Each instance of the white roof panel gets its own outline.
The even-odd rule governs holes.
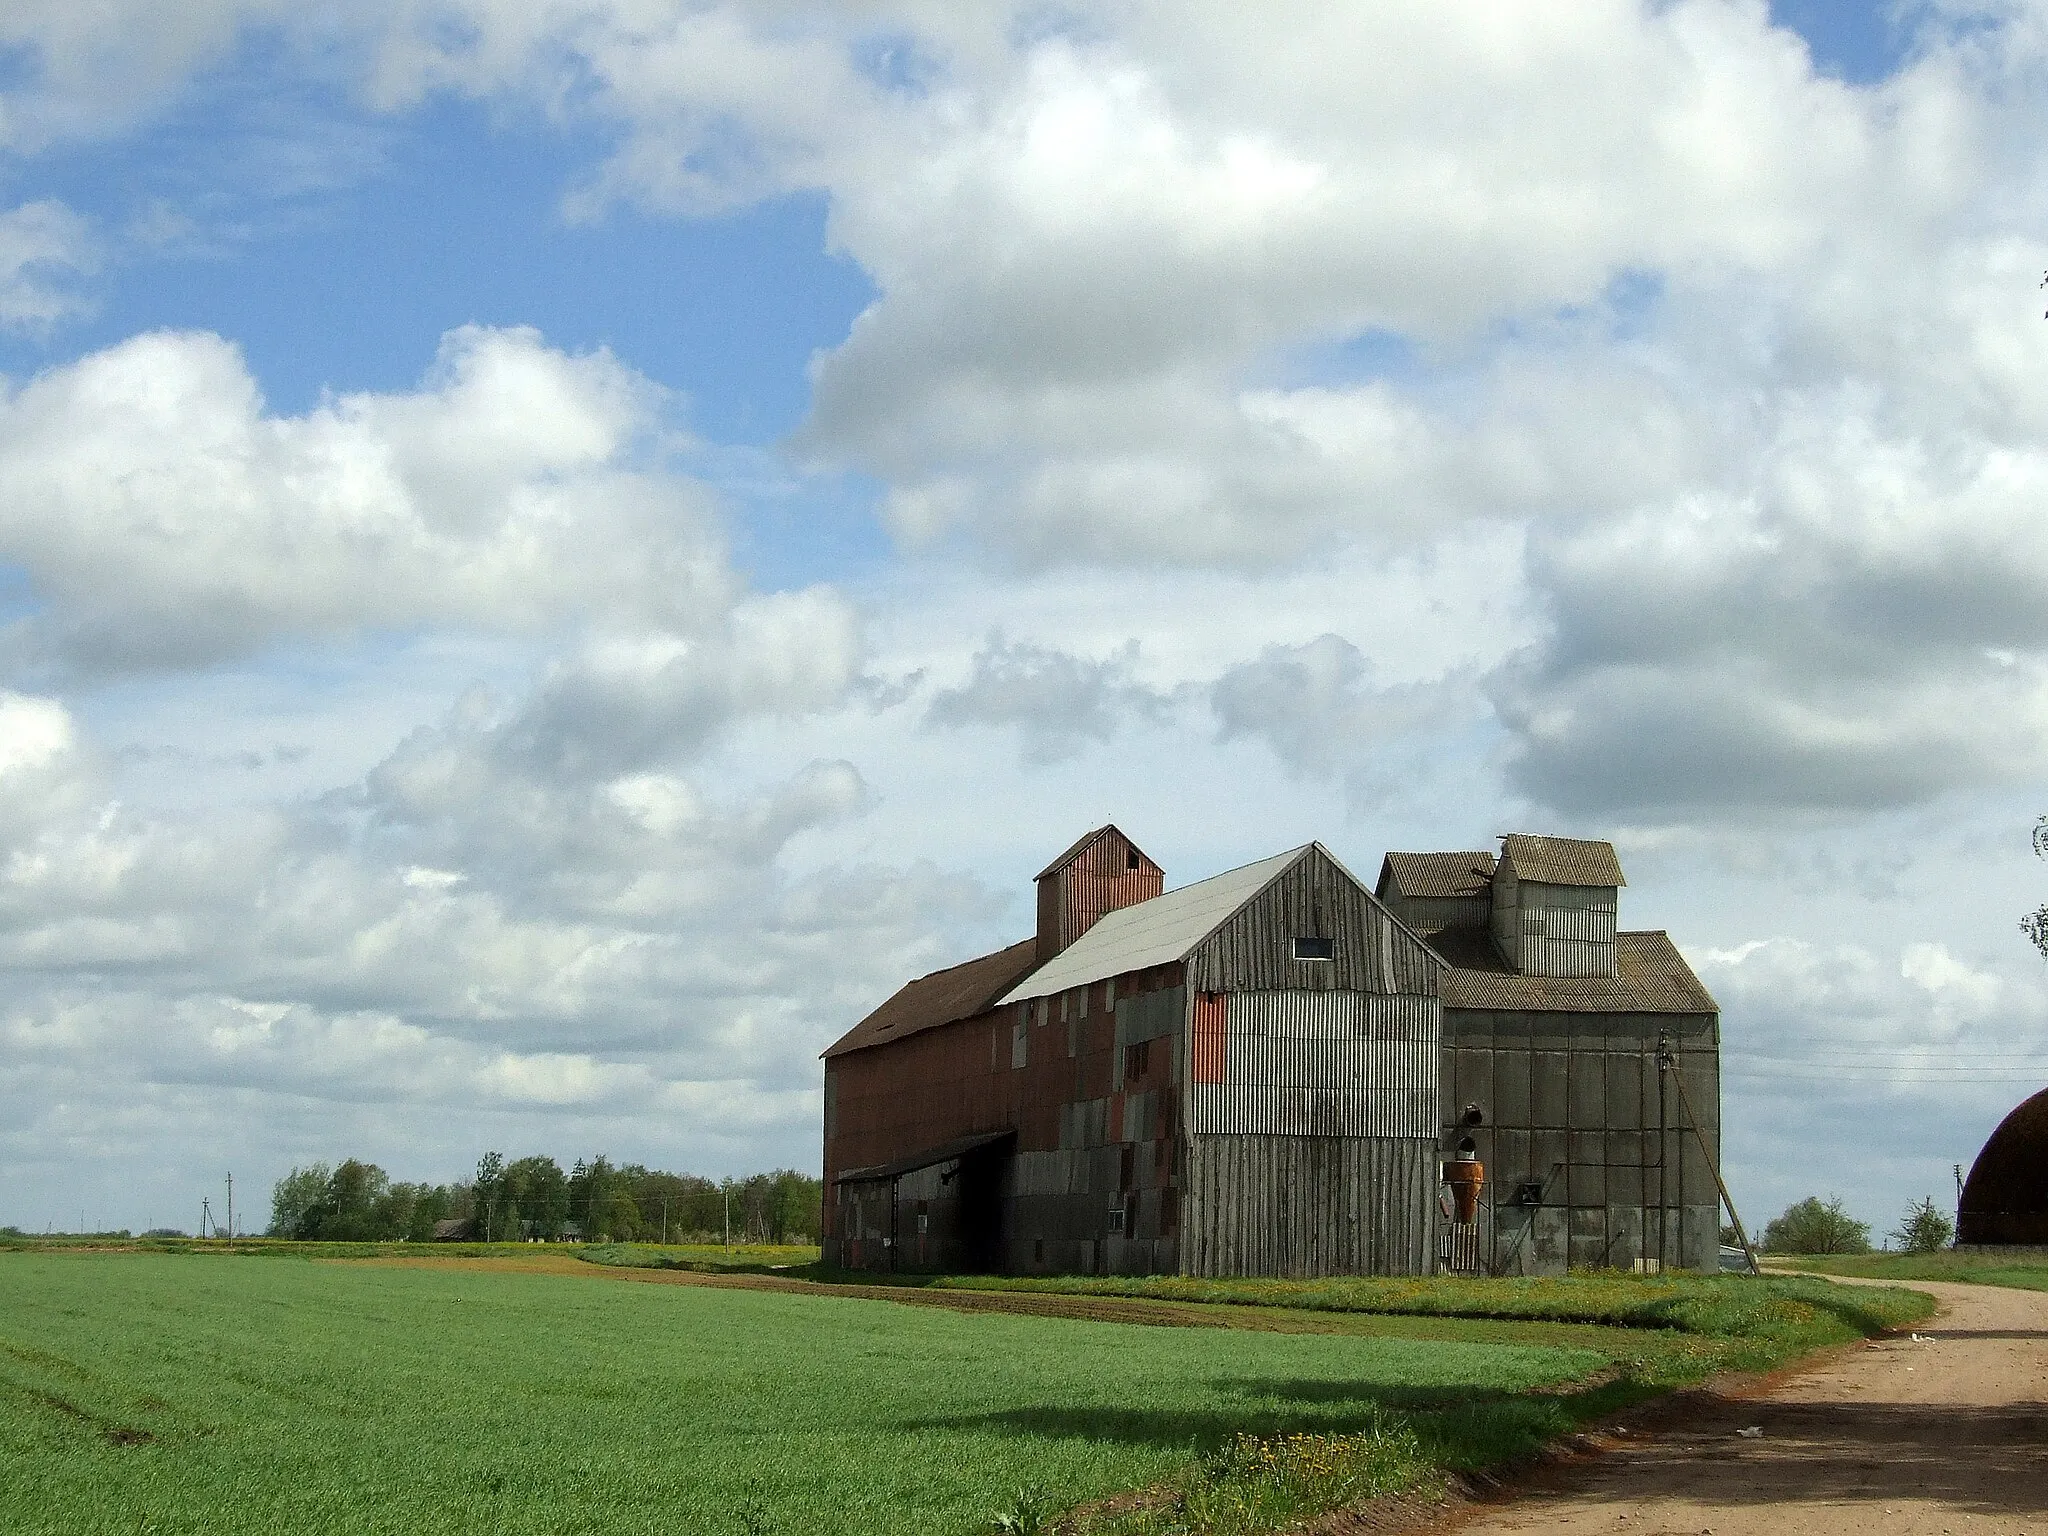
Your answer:
[[[1106,914],[1082,936],[1006,994],[996,1006],[1049,995],[1128,972],[1180,960],[1234,912],[1312,847],[1307,845]]]

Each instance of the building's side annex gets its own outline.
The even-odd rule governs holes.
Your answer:
[[[1625,882],[1610,843],[1511,834],[1498,861],[1487,852],[1387,854],[1376,889],[1388,907],[1418,927],[1444,961],[1442,1116],[1447,1153],[1467,1138],[1486,1170],[1473,1258],[1490,1273],[1561,1273],[1568,1267],[1713,1269],[1718,1259],[1719,1199],[1707,1153],[1720,1157],[1719,1017],[1716,1004],[1663,931],[1618,931],[1618,894]]]

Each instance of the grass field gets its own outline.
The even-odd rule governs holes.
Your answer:
[[[1921,1255],[1887,1254],[1808,1256],[1764,1256],[1767,1269],[1787,1267],[1857,1277],[1907,1282],[1917,1280],[1966,1282],[2048,1291],[2048,1254],[1999,1255],[1995,1254],[1939,1252]]]
[[[0,1252],[0,1528],[12,1532],[436,1532],[971,1533],[992,1530],[991,1518],[1171,1481],[1183,1490],[1177,1529],[1251,1530],[1311,1483],[1325,1497],[1400,1485],[1445,1465],[1477,1465],[1522,1452],[1641,1387],[1611,1363],[1711,1366],[1723,1345],[1680,1329],[1293,1312],[1311,1332],[1126,1325],[748,1289],[718,1278],[609,1270],[515,1249],[465,1261],[419,1253],[360,1262],[295,1260],[272,1247],[273,1262],[186,1253]],[[1176,1528],[1142,1512],[1117,1523],[1131,1531]]]

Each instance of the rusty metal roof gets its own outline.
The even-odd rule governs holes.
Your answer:
[[[1316,845],[1309,844],[1105,914],[1074,942],[1020,982],[1000,1000],[1007,1003],[1048,995],[1126,973],[1180,960],[1242,906]]]
[[[1036,940],[1034,936],[1004,949],[928,975],[908,983],[821,1054],[830,1058],[898,1039],[984,1012],[1036,965]]]
[[[1512,863],[1517,879],[1568,886],[1622,886],[1626,883],[1611,843],[1599,840],[1586,840],[1526,834],[1509,834],[1502,837],[1503,861]]]
[[[1496,860],[1492,853],[1482,850],[1466,852],[1389,852],[1384,856],[1379,890],[1391,887],[1407,898],[1456,898],[1481,896],[1489,891]]]
[[[2022,1102],[2004,1118],[1978,1154],[1958,1201],[1958,1243],[2038,1245],[2048,1244],[2048,1088]]]
[[[1603,1013],[1718,1013],[1718,1006],[1662,930],[1617,933],[1617,977],[1556,977],[1519,974],[1504,960],[1484,929],[1452,927],[1424,937],[1446,964],[1440,985],[1444,1007],[1509,1011],[1557,1011]]]

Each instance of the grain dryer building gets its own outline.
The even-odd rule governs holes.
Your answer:
[[[1316,843],[1168,893],[1159,867],[1113,826],[1088,834],[1039,875],[1035,937],[908,984],[825,1052],[825,1258],[853,1268],[1222,1274],[1426,1273],[1444,1263],[1499,1272],[1552,1272],[1569,1264],[1713,1264],[1716,1251],[1712,1185],[1702,1155],[1687,1164],[1679,1142],[1716,1144],[1718,1088],[1715,1008],[1664,936],[1615,933],[1617,871],[1609,845],[1510,837],[1502,854],[1389,855],[1374,893]],[[1476,1222],[1449,1222],[1439,1165],[1463,1144],[1492,1166]],[[1658,1062],[1660,1045],[1715,1121],[1695,1137]]]

